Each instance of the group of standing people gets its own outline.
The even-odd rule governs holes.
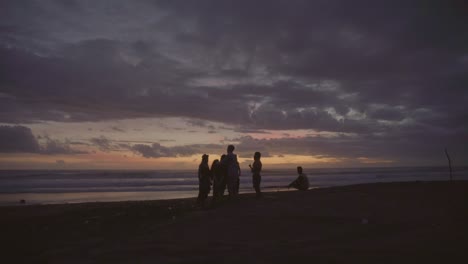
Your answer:
[[[235,198],[239,192],[241,171],[237,156],[234,152],[235,147],[233,145],[229,145],[227,149],[227,154],[223,154],[219,160],[215,159],[210,168],[208,164],[209,155],[205,154],[202,157],[202,161],[199,166],[198,172],[199,186],[199,193],[197,201],[203,206],[207,197],[211,190],[211,186],[213,186],[213,203],[222,198],[227,188],[228,192],[229,198]],[[261,154],[258,152],[254,155],[259,157],[256,165],[254,161],[254,166],[256,173],[256,177],[258,184],[258,192],[259,192],[261,164],[260,159]]]
[[[203,207],[205,206],[205,202],[211,190],[211,186],[213,186],[213,203],[216,203],[222,196],[223,198],[226,188],[228,191],[228,197],[231,199],[237,196],[239,192],[241,171],[237,156],[234,152],[235,147],[232,145],[227,146],[227,154],[223,154],[220,158],[220,160],[216,159],[212,163],[210,168],[208,163],[209,159],[209,155],[203,154],[201,162],[198,169],[199,191],[197,202]],[[256,193],[256,197],[260,198],[262,194],[260,189],[262,165],[260,152],[254,152],[254,164],[249,164],[252,174],[253,187]],[[309,187],[309,183],[306,175],[302,171],[302,167],[297,167],[298,176],[299,177],[286,187],[290,188],[292,187],[300,190],[307,190]]]

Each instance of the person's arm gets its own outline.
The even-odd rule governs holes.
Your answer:
[[[213,173],[209,168],[209,167],[206,168],[207,172],[208,180],[210,184],[211,185],[212,185]]]
[[[251,171],[254,175],[256,172],[256,168],[257,164],[256,163],[258,162],[254,161],[253,166],[251,166],[249,165],[251,169]]]
[[[288,185],[288,188],[298,185],[299,182],[300,184],[300,176],[298,176],[295,180]]]
[[[207,168],[208,179],[210,183],[210,185],[212,184],[213,174],[213,172],[209,169],[208,165],[207,167],[206,170]]]
[[[241,176],[241,172],[240,165],[237,158],[237,155],[233,155],[234,159],[233,161],[234,161],[235,166],[237,166],[238,177],[239,176]]]

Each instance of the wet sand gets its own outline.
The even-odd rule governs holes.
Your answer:
[[[310,190],[305,192],[278,192],[264,193],[263,199],[255,199],[253,194],[240,195],[238,200],[224,202],[216,208],[203,210],[195,206],[195,199],[47,205],[0,207],[1,242],[3,263],[246,263],[443,263],[465,263],[468,259],[468,182],[408,182],[396,183],[368,184]]]

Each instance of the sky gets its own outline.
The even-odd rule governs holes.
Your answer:
[[[210,154],[210,162],[226,152],[227,144],[234,144],[243,168],[252,162],[254,151],[261,151],[264,168],[291,167],[301,165],[305,167],[432,166],[447,165],[444,149],[448,149],[455,166],[468,165],[468,5],[461,1],[262,0],[132,1],[109,0],[51,1],[11,1],[0,1],[0,169],[195,169],[200,162],[202,153]]]

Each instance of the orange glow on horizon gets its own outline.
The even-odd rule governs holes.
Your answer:
[[[0,169],[59,169],[82,170],[91,169],[156,170],[160,169],[165,170],[195,170],[201,159],[201,154],[183,157],[174,157],[146,158],[130,152],[125,153],[97,152],[95,153],[72,155],[51,155],[29,154],[18,154],[0,155]],[[277,155],[269,157],[262,157],[262,162],[265,168],[277,168],[295,166],[299,165],[311,167],[339,167],[356,165],[386,165],[395,162],[391,160],[363,157],[359,157],[354,159],[348,158],[299,155]],[[247,169],[248,164],[253,162],[253,158],[239,156],[239,161],[243,169]],[[215,159],[219,159],[219,154],[214,154],[210,153],[209,164]]]

